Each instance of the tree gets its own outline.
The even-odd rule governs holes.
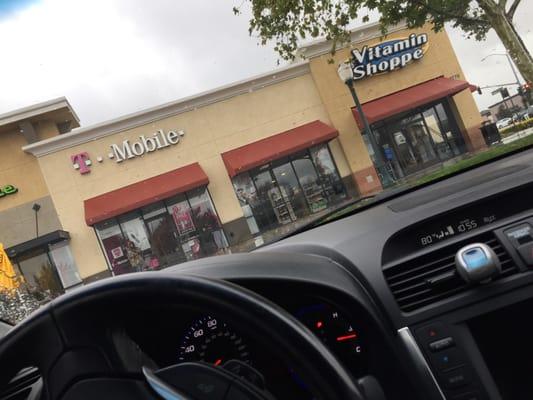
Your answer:
[[[429,20],[433,25],[433,29],[437,32],[444,28],[445,23],[451,23],[453,27],[461,28],[468,36],[480,41],[485,39],[487,32],[493,29],[497,34],[526,81],[533,82],[533,58],[513,25],[513,19],[521,0],[377,0],[245,0],[252,4],[252,16],[250,20],[249,33],[259,35],[263,44],[273,39],[276,44],[275,49],[283,59],[293,59],[301,39],[323,37],[332,41],[332,54],[334,54],[338,44],[346,43],[349,38],[349,26],[357,17],[362,16],[365,23],[369,20],[368,11],[379,11],[382,30],[385,35],[387,27],[405,21],[410,28],[422,27]],[[236,14],[240,13],[240,7],[233,7]]]
[[[506,118],[511,118],[516,113],[520,111],[520,107],[516,106],[513,106],[509,107],[503,104],[501,104],[498,108],[498,113],[497,111],[496,115],[499,121],[500,120]]]

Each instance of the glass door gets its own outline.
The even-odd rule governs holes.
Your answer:
[[[292,207],[285,199],[279,186],[276,181],[274,176],[271,171],[268,169],[258,173],[252,178],[257,189],[257,202],[254,208],[254,216],[258,212],[256,218],[261,225],[269,228],[281,224],[286,224],[296,220],[296,216]]]
[[[328,203],[317,173],[310,156],[306,151],[292,157],[292,165],[293,165],[300,184],[302,188],[310,210],[313,213],[320,211],[328,207]]]
[[[307,214],[307,205],[302,190],[295,173],[291,165],[287,160],[284,163],[272,169],[275,179],[287,208],[293,212],[289,212],[291,220],[295,220],[291,217],[301,218]]]
[[[392,138],[397,151],[399,161],[406,175],[427,167],[439,161],[439,158],[436,151],[430,134],[421,114],[417,113],[391,125],[389,129]]]
[[[162,203],[149,206],[142,210],[145,224],[149,233],[153,258],[149,260],[150,269],[157,269],[177,264],[187,260],[179,242],[177,233],[172,220],[165,207]]]

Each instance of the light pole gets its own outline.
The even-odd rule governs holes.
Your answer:
[[[507,52],[505,53],[492,53],[486,56],[481,59],[481,62],[485,61],[488,57],[495,56],[504,56],[506,57],[512,71],[514,75],[518,89],[518,93],[520,94],[521,93],[520,89],[521,85],[520,80],[518,73],[515,68],[514,64],[509,54]],[[522,96],[523,100],[527,108],[527,100],[526,102],[524,96]],[[511,103],[514,105],[511,98]]]
[[[363,111],[362,107],[355,90],[353,72],[350,61],[340,63],[337,71],[340,79],[346,84],[351,94],[360,117],[363,123],[364,130],[362,134],[366,134],[370,142],[370,144],[374,153],[376,164],[376,168],[381,176],[383,186],[386,187],[392,185],[393,181],[386,167],[385,161],[376,140],[369,123]]]
[[[34,203],[32,207],[32,208],[35,213],[35,219],[36,237],[40,236],[39,235],[38,220],[38,213],[41,207],[41,205],[37,203]]]

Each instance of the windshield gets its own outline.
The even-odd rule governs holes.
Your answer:
[[[128,273],[160,270],[189,261],[255,249],[288,236],[342,218],[406,188],[411,190],[533,145],[533,130],[531,1],[441,1],[437,7],[406,0],[393,10],[387,1],[213,1],[67,0],[0,1],[0,73],[0,222],[0,319],[15,323],[55,297],[95,281]]]

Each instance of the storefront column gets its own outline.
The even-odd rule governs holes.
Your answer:
[[[450,108],[465,141],[468,152],[476,152],[487,148],[486,144],[480,129],[482,122],[482,118],[471,94],[466,90],[450,98]]]
[[[312,75],[326,109],[333,125],[339,132],[339,141],[350,169],[352,178],[356,185],[360,196],[372,194],[382,190],[381,182],[371,160],[361,134],[352,113],[353,101],[348,89],[338,77],[336,69],[339,61],[348,57],[348,50],[343,50],[337,53],[335,64],[328,63],[329,54],[318,57],[310,60],[310,67]]]

